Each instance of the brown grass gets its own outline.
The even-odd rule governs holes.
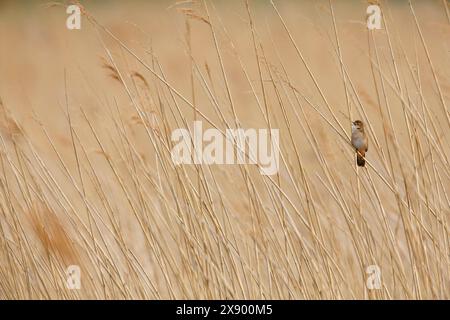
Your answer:
[[[450,141],[448,27],[435,32],[434,25],[449,26],[446,2],[380,2],[383,12],[383,30],[367,31],[364,22],[367,2],[252,2],[182,1],[175,3],[130,3],[124,12],[124,3],[93,4],[83,8],[82,31],[67,31],[64,26],[66,16],[62,6],[37,7],[33,17],[12,3],[0,12],[0,39],[9,44],[0,51],[0,259],[0,298],[75,299],[232,299],[449,299],[450,267],[449,223],[450,209]],[[173,165],[171,131],[179,127],[191,130],[194,119],[225,132],[225,128],[280,128],[280,171],[274,176],[261,176],[257,165]],[[363,170],[355,165],[355,153],[349,143],[350,121],[359,118],[366,123],[370,144]],[[70,290],[65,287],[67,266],[80,265],[82,290]],[[378,290],[368,290],[366,268],[377,264],[382,270],[382,287]],[[30,20],[13,18],[25,14]]]

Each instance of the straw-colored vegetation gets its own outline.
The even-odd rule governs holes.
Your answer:
[[[126,299],[190,298],[319,299],[450,299],[450,246],[449,242],[450,190],[450,59],[450,15],[447,1],[382,1],[383,30],[368,31],[365,24],[367,4],[363,1],[275,1],[140,2],[116,1],[85,2],[81,31],[65,29],[66,9],[59,4],[0,2],[0,299],[30,298],[45,299],[111,298]],[[277,175],[262,176],[256,165],[173,165],[171,131],[177,128],[191,128],[194,120],[223,131],[227,128],[278,128],[280,132],[280,169]],[[350,142],[351,119],[365,121],[369,140],[366,167],[358,169]],[[66,269],[70,264],[81,267],[81,290],[66,289]],[[367,289],[367,266],[378,265],[381,271],[381,289]]]

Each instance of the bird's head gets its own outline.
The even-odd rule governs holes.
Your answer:
[[[363,122],[360,120],[354,120],[356,121],[352,122],[352,129],[363,130],[364,126]]]

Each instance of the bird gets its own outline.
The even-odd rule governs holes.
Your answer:
[[[355,149],[357,154],[357,165],[361,167],[365,167],[365,155],[368,150],[368,140],[367,136],[365,132],[364,123],[360,120],[356,120],[352,122],[352,130],[351,141],[352,145]]]

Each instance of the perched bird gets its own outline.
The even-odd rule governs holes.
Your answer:
[[[357,153],[357,165],[361,167],[364,167],[365,163],[365,154],[368,150],[368,141],[363,122],[359,120],[355,120],[357,121],[352,122],[352,132],[351,141],[354,148],[356,149]]]

